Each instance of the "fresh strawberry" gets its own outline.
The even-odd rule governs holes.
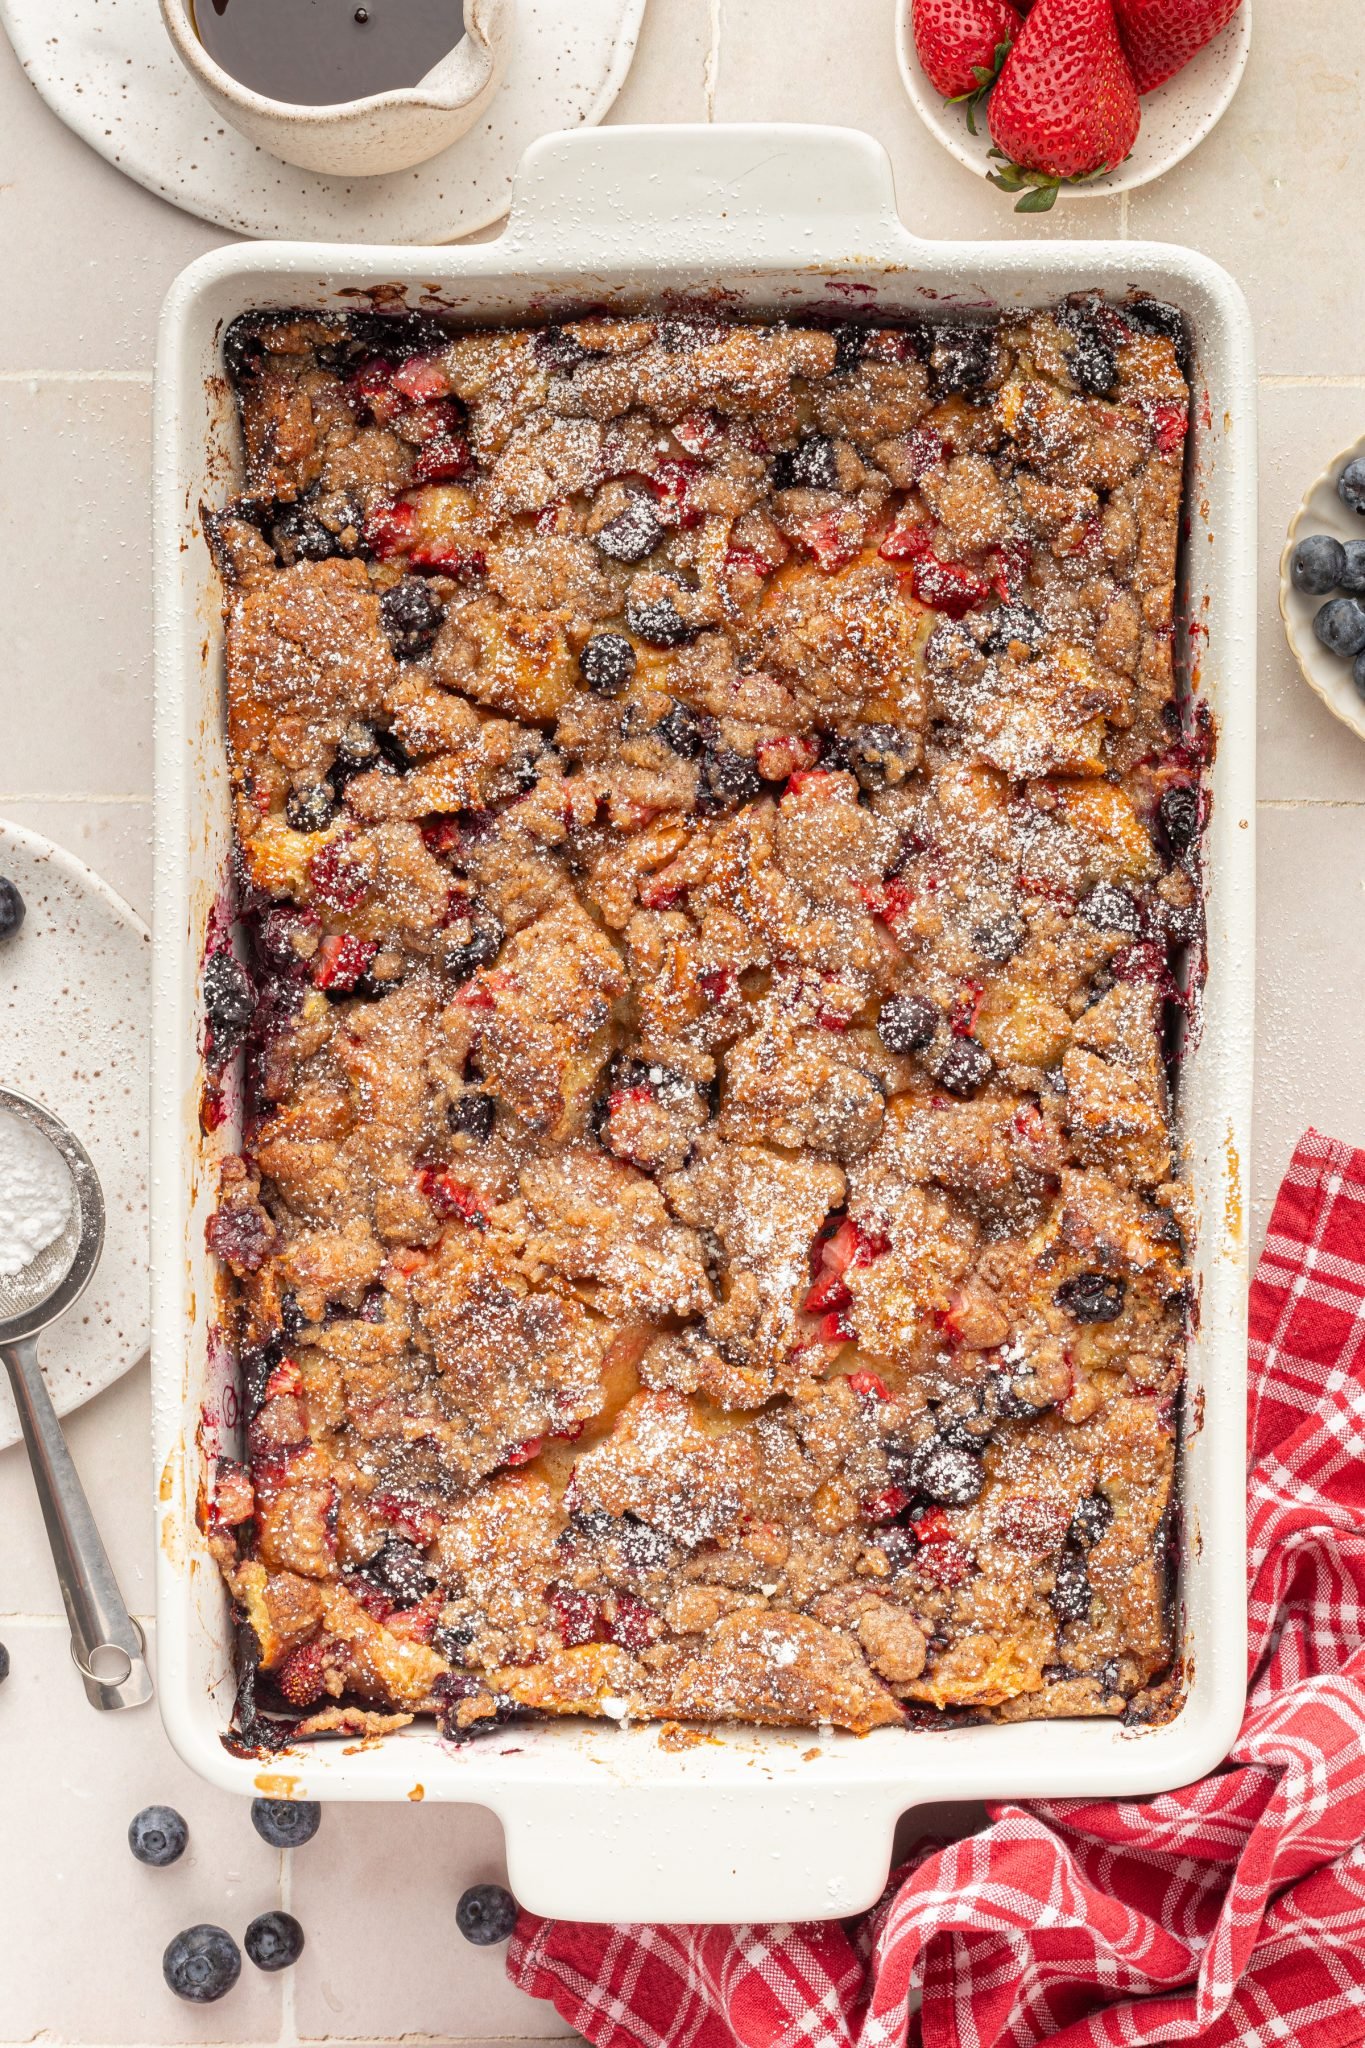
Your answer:
[[[1022,25],[1019,14],[1009,0],[913,0],[911,18],[915,47],[921,63],[934,88],[947,99],[970,98],[992,83]]]
[[[1242,0],[1113,0],[1118,28],[1139,95],[1151,92],[1180,70],[1194,55],[1225,28],[1239,8]]]
[[[1036,0],[989,99],[989,128],[1004,168],[990,176],[1001,189],[1020,194],[1015,210],[1031,212],[1050,209],[1062,182],[1084,180],[1116,167],[1130,153],[1141,121],[1137,92],[1115,21],[1112,0]]]

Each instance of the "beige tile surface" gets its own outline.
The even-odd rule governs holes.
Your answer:
[[[1243,90],[1214,137],[1168,179],[1125,202],[1066,203],[1049,219],[1026,221],[939,150],[904,101],[893,60],[894,0],[654,0],[615,120],[794,119],[847,123],[877,134],[892,154],[901,208],[910,227],[938,236],[1153,235],[1194,242],[1230,266],[1250,295],[1261,357],[1260,977],[1252,1218],[1257,1242],[1293,1141],[1310,1120],[1365,1144],[1365,945],[1365,749],[1326,715],[1295,674],[1278,629],[1273,576],[1286,523],[1306,482],[1338,447],[1365,429],[1365,274],[1351,246],[1365,56],[1365,0],[1256,0],[1256,49]],[[37,2038],[78,2048],[161,2043],[338,2041],[387,2048],[401,2038],[488,2044],[561,2035],[557,2015],[505,1986],[501,1954],[470,1951],[453,1927],[459,1890],[502,1871],[499,1828],[478,1809],[336,1807],[287,1875],[251,1831],[242,1805],[193,1781],[172,1755],[153,1713],[97,1718],[71,1675],[53,1575],[22,1453],[0,1453],[0,1632],[15,1660],[0,1710],[0,2048]],[[166,285],[189,258],[226,238],[123,180],[47,115],[0,37],[0,238],[7,288],[0,328],[0,713],[0,812],[80,852],[146,915],[150,894],[150,619],[147,595],[147,383],[156,313]],[[146,1373],[139,1369],[70,1421],[72,1445],[134,1608],[146,1608],[150,1570]],[[237,1933],[284,1886],[310,1942],[297,1973],[273,1985],[253,1973],[224,2005],[197,2014],[163,1992],[158,1961],[168,1935],[197,1917],[216,1918]],[[122,1846],[130,1813],[153,1797],[179,1803],[194,1831],[193,1857],[172,1872],[142,1872]],[[933,1813],[902,1828],[972,1824],[974,1813]]]

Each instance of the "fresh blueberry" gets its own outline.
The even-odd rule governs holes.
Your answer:
[[[254,1798],[251,1807],[252,1823],[260,1837],[272,1847],[286,1849],[304,1845],[316,1835],[321,1821],[321,1807],[318,1802],[277,1799]]]
[[[26,906],[19,890],[13,881],[0,875],[0,940],[8,939],[16,934],[23,923],[26,912]]]
[[[699,807],[711,811],[727,810],[755,799],[761,792],[761,779],[753,759],[723,745],[707,750],[703,758],[698,799]]]
[[[285,806],[286,822],[292,830],[307,834],[314,834],[325,830],[335,816],[336,798],[330,785],[324,782],[305,784],[289,793]]]
[[[10,1654],[6,1645],[0,1642],[0,1683],[4,1682],[9,1676],[11,1665]]]
[[[1365,649],[1365,608],[1354,598],[1329,599],[1314,615],[1313,629],[1320,642],[1333,654],[1346,659],[1352,658]]]
[[[1122,1315],[1126,1296],[1126,1281],[1089,1270],[1081,1273],[1059,1286],[1054,1297],[1057,1303],[1081,1323],[1109,1322]]]
[[[1357,456],[1345,466],[1337,482],[1338,495],[1347,506],[1358,513],[1365,514],[1365,457]]]
[[[1352,673],[1354,686],[1358,695],[1365,701],[1365,650],[1354,658]]]
[[[169,1988],[180,1998],[196,2003],[209,2003],[223,1997],[235,1984],[240,1974],[241,1958],[237,1945],[226,1931],[212,1924],[200,1924],[176,1934],[163,1954],[163,1976]]]
[[[940,1085],[955,1097],[966,1098],[975,1094],[986,1082],[993,1070],[994,1063],[988,1051],[978,1040],[968,1035],[954,1035],[938,1068],[936,1077]]]
[[[1111,1524],[1113,1517],[1113,1509],[1108,1497],[1096,1491],[1082,1498],[1073,1515],[1069,1533],[1072,1542],[1087,1549],[1101,1539]]]
[[[671,648],[685,644],[696,638],[699,630],[683,619],[671,597],[666,594],[652,600],[628,599],[626,619],[632,633],[650,645],[662,648]]]
[[[1365,539],[1353,539],[1343,544],[1344,564],[1337,580],[1339,588],[1349,596],[1365,596]]]
[[[244,1031],[254,1015],[255,996],[246,970],[231,952],[224,948],[212,953],[205,964],[203,979],[203,998],[208,1021],[220,1039],[231,1039]]]
[[[794,449],[779,452],[772,465],[772,479],[774,487],[780,489],[795,487],[833,491],[839,489],[839,481],[836,452],[832,441],[825,435],[810,433],[803,437]]]
[[[244,1935],[244,1946],[248,1957],[260,1970],[272,1972],[287,1968],[296,1962],[305,1944],[303,1929],[297,1919],[284,1911],[272,1910],[259,1915],[251,1921]]]
[[[587,641],[578,658],[580,672],[586,685],[594,694],[607,698],[619,697],[628,688],[636,667],[635,652],[629,640],[620,634],[605,632],[595,634]]]
[[[656,550],[665,537],[665,530],[650,500],[638,494],[622,511],[594,534],[593,538],[599,550],[611,559],[628,564],[639,563]]]
[[[1291,559],[1290,576],[1294,588],[1304,593],[1324,595],[1341,586],[1346,563],[1346,552],[1341,542],[1328,535],[1313,535],[1305,538],[1297,546]]]
[[[1142,928],[1142,916],[1138,905],[1128,893],[1114,884],[1101,882],[1096,884],[1079,903],[1080,915],[1097,930],[1120,933],[1132,937],[1140,936]]]
[[[492,1134],[496,1116],[496,1101],[490,1094],[479,1092],[467,1092],[459,1096],[449,1105],[447,1120],[452,1133],[468,1136],[480,1142],[486,1141]]]
[[[1199,800],[1197,790],[1187,785],[1180,785],[1167,790],[1161,798],[1158,807],[1158,817],[1171,851],[1178,856],[1186,852],[1195,841],[1199,828]]]
[[[136,1814],[128,1827],[129,1846],[135,1858],[146,1865],[159,1868],[173,1863],[183,1854],[188,1842],[188,1827],[182,1816],[174,1809],[164,1805],[151,1805]]]
[[[701,753],[704,739],[702,722],[691,706],[675,701],[666,715],[656,725],[655,730],[668,748],[683,758],[695,758]]]
[[[456,1924],[465,1938],[475,1945],[484,1946],[497,1944],[508,1940],[515,1929],[518,1909],[512,1895],[504,1887],[494,1884],[481,1884],[469,1888],[462,1895],[456,1907]]]
[[[1050,1605],[1060,1622],[1084,1621],[1090,1615],[1091,1589],[1084,1553],[1078,1548],[1066,1547],[1057,1562],[1053,1589],[1049,1597]]]
[[[998,965],[1005,965],[1016,955],[1027,939],[1028,933],[1023,920],[1013,913],[1006,913],[975,929],[973,933],[973,943],[977,951],[987,960]]]
[[[930,1001],[912,994],[892,996],[883,1003],[877,1022],[878,1035],[889,1051],[898,1054],[907,1054],[923,1050],[933,1039],[939,1020],[939,1012]]]
[[[379,607],[381,625],[395,656],[402,661],[421,657],[435,640],[445,615],[445,608],[422,577],[407,576],[382,596]]]

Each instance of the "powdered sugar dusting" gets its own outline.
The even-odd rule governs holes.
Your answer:
[[[23,1119],[0,1113],[0,1276],[11,1278],[21,1273],[37,1256],[60,1238],[72,1217],[74,1199],[70,1176],[59,1154],[44,1135]]]

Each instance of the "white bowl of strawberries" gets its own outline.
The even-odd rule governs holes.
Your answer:
[[[897,53],[905,89],[922,120],[957,159],[1013,195],[1017,212],[1046,212],[1061,192],[1080,197],[1108,195],[1145,184],[1177,164],[1211,131],[1237,90],[1250,50],[1252,0],[898,0]]]

